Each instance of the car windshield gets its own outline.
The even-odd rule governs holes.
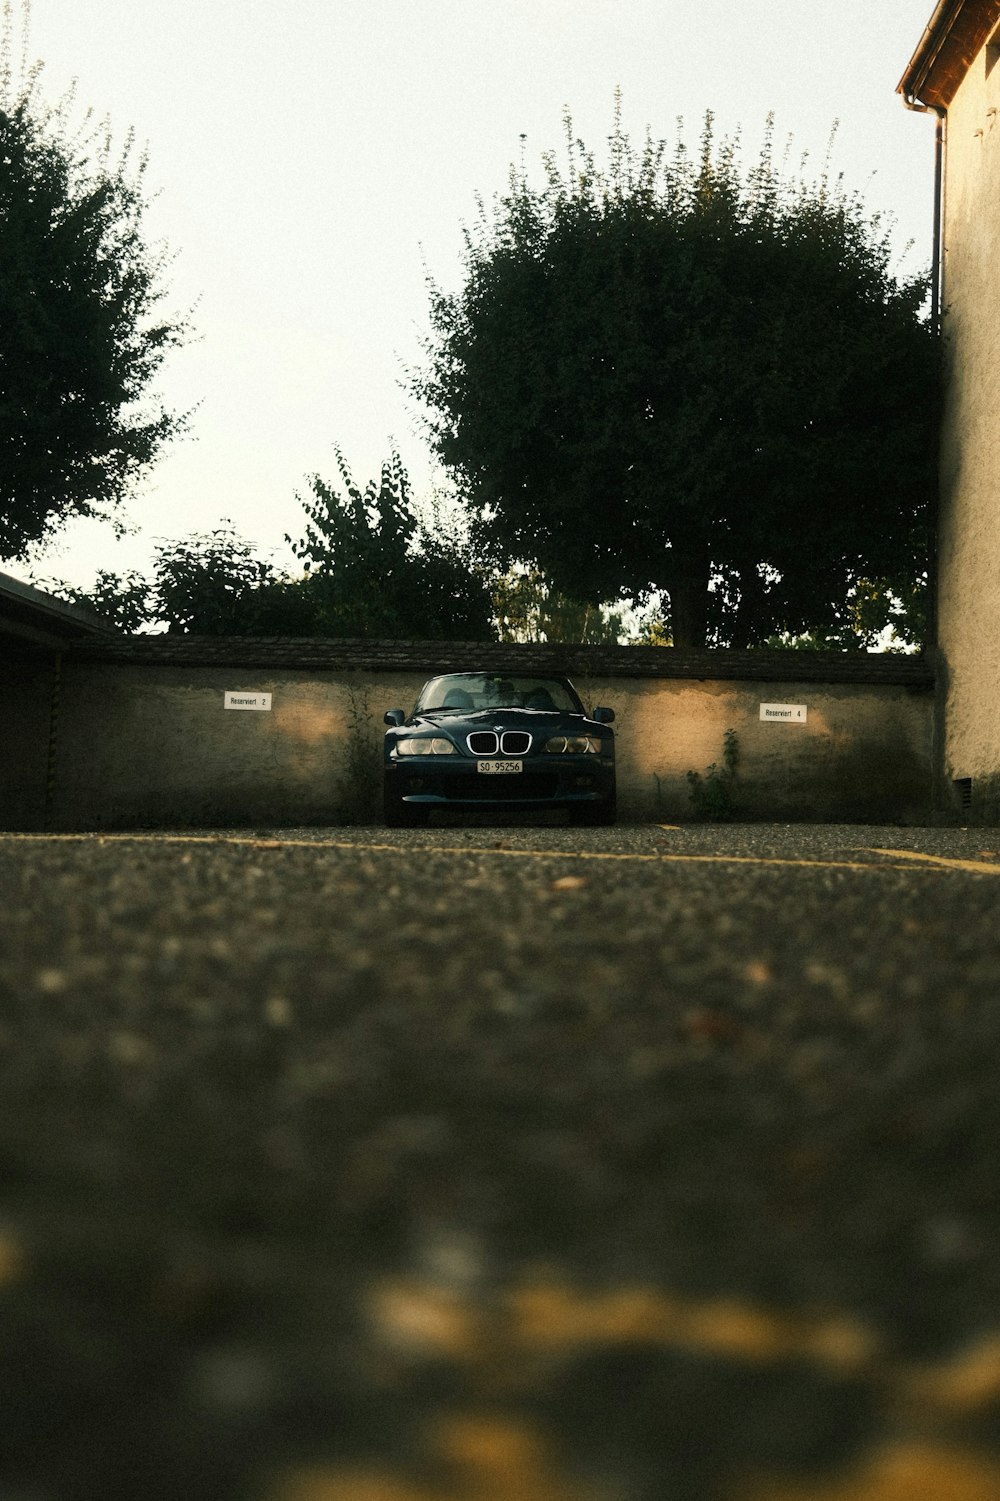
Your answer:
[[[566,679],[502,674],[484,674],[465,673],[437,677],[426,683],[417,701],[414,713],[445,710],[466,711],[512,707],[554,712],[584,713],[583,707],[570,682]]]

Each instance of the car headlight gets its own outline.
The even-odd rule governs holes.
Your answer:
[[[398,739],[395,744],[395,750],[398,755],[417,756],[451,754],[456,753],[455,748],[451,741],[444,737],[425,737],[409,737]]]
[[[602,743],[600,736],[586,735],[557,735],[549,739],[544,746],[544,751],[548,753],[581,754],[596,754],[600,753]]]

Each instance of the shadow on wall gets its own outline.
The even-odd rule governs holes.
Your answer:
[[[358,820],[366,804],[360,796],[359,718],[367,711],[352,685],[301,678],[271,678],[252,671],[205,672],[200,682],[172,667],[125,673],[101,665],[74,675],[64,692],[50,827],[67,829],[161,827],[246,827],[255,824],[326,824]],[[378,747],[373,729],[366,751],[374,761]]]
[[[704,735],[699,735],[695,755],[690,740],[683,747],[691,759],[683,768],[661,757],[655,765],[655,749],[622,745],[623,780],[637,782],[629,811],[660,821],[761,821],[926,822],[933,814],[930,706],[911,696],[897,704],[883,701],[879,714],[845,696],[829,707],[808,706],[802,723],[769,723],[760,721],[758,706],[717,700],[710,706],[716,726],[707,750]]]

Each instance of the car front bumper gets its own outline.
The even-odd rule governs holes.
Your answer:
[[[615,791],[615,759],[603,756],[551,756],[526,758],[519,774],[487,775],[477,771],[477,763],[465,757],[425,757],[392,758],[385,763],[386,791],[407,804],[446,807],[522,806],[534,808],[605,802]]]

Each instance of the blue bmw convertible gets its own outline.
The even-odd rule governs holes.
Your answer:
[[[425,684],[409,717],[401,707],[387,710],[384,752],[384,816],[389,827],[424,825],[434,809],[527,810],[565,809],[573,822],[593,825],[614,823],[616,815],[615,750],[612,709],[597,707],[590,718],[568,678],[480,673],[460,673],[434,677]]]

